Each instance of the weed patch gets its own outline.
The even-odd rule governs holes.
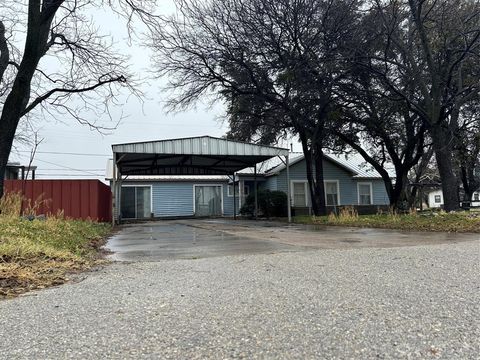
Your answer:
[[[2,212],[0,219],[0,298],[13,296],[26,291],[60,284],[66,281],[68,273],[87,269],[99,262],[99,248],[103,245],[103,241],[110,231],[110,225],[95,222],[66,219],[62,217],[48,217],[44,219],[27,220],[9,212]]]
[[[342,211],[337,215],[332,214],[328,216],[318,217],[310,217],[306,216],[294,218],[295,222],[311,224],[332,225],[359,227],[394,229],[410,231],[425,231],[448,232],[467,232],[480,233],[480,212],[459,212],[455,213],[435,212],[428,212],[424,213],[414,212],[407,214],[400,214],[393,212],[371,215],[359,215],[349,210]]]

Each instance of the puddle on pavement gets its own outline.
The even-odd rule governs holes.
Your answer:
[[[293,246],[265,240],[233,235],[220,231],[210,230],[179,224],[164,224],[156,226],[127,226],[122,231],[110,238],[106,247],[114,253],[109,255],[109,259],[121,261],[153,261],[167,259],[196,259],[208,257],[245,254],[260,253],[268,253],[282,251],[291,251],[297,248]]]

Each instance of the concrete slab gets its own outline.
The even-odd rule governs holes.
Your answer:
[[[246,220],[234,221],[230,219],[211,219],[209,220],[195,220],[187,222],[190,226],[220,231],[242,237],[250,237],[266,239],[280,243],[306,248],[339,249],[366,248],[382,248],[427,245],[445,244],[480,240],[480,234],[472,233],[421,232],[399,231],[395,230],[351,227],[293,224],[270,221],[252,221]]]
[[[132,224],[123,226],[121,231],[108,240],[107,248],[114,253],[109,256],[112,260],[125,261],[156,261],[166,259],[193,259],[241,254],[264,253],[269,253],[301,250],[302,247],[264,240],[260,238],[239,236],[220,230],[211,229],[194,226],[197,222],[192,219],[192,224],[173,221],[161,221],[138,224]]]
[[[343,249],[366,248],[383,248],[454,243],[465,241],[480,240],[480,234],[466,234],[423,232],[407,232],[377,229],[317,226],[264,221],[253,221],[222,219],[190,219],[188,220],[169,220],[127,225],[123,226],[121,231],[109,240],[107,248],[113,252],[110,259],[124,261],[155,261],[167,259],[193,259],[233,255],[304,251],[310,249]]]

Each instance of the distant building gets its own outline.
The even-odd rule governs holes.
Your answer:
[[[30,166],[30,168],[17,162],[9,162],[7,164],[4,179],[9,180],[23,180],[27,178],[31,179],[35,179],[35,173],[37,166]]]
[[[433,189],[435,190],[431,190],[428,194],[428,204],[429,208],[443,208],[444,202],[444,198],[443,193],[441,189]],[[480,190],[474,192],[472,196],[471,202],[471,206],[474,207],[480,207]]]

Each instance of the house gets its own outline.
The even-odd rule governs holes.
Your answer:
[[[166,175],[192,163],[192,156],[200,164],[200,155],[191,156],[190,160],[184,153],[176,153],[171,149],[202,149],[221,148],[220,144],[227,143],[224,149],[244,149],[250,146],[261,147],[255,144],[246,144],[206,136],[202,137],[114,145],[114,155],[122,159],[123,170],[126,175],[116,180],[121,183],[119,198],[120,206],[119,219],[132,219],[205,216],[231,216],[237,214],[249,193],[253,192],[257,182],[257,189],[279,190],[287,193],[290,187],[290,200],[293,212],[297,215],[311,212],[311,201],[308,188],[305,157],[300,153],[289,153],[287,149],[273,148],[283,150],[282,154],[288,154],[290,186],[287,179],[287,165],[280,156],[266,156],[253,168],[243,168],[230,175],[203,174],[208,167],[197,166],[190,168],[202,174],[181,173],[183,175]],[[332,210],[345,205],[355,206],[362,212],[376,212],[378,208],[388,206],[389,201],[383,180],[377,172],[372,169],[362,166],[362,161],[355,157],[337,156],[326,154],[324,158],[325,197],[328,208]],[[110,181],[115,195],[115,172],[112,159],[107,164],[106,180]],[[154,149],[170,149],[171,153],[167,156],[156,152],[154,156],[145,153],[145,157],[140,157],[140,148],[150,152]],[[223,160],[217,153],[211,169]],[[161,168],[156,167],[162,160],[169,163]],[[143,166],[142,175],[137,175],[139,166]],[[264,149],[254,149],[260,153]],[[137,167],[132,166],[136,160]],[[173,162],[173,157],[179,158]],[[212,155],[204,156],[209,159]]]
[[[429,208],[443,208],[444,203],[444,199],[443,192],[441,189],[432,189],[428,194],[428,204]],[[474,207],[480,207],[480,190],[477,190],[477,191],[473,193],[470,206]]]
[[[35,179],[35,176],[36,166],[31,166],[29,167],[24,165],[20,165],[20,163],[16,162],[8,162],[6,168],[4,178],[6,180],[17,180],[19,179],[24,180],[27,176],[32,179]]]

